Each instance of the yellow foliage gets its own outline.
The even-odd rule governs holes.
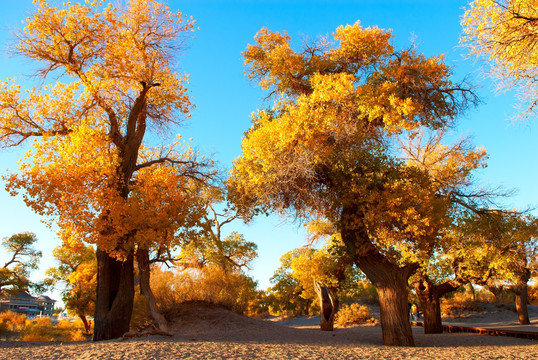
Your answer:
[[[27,320],[25,328],[21,335],[21,339],[24,341],[78,341],[85,340],[85,337],[83,333],[83,328],[78,325],[67,320],[60,320],[57,324],[53,324],[50,318],[46,317],[41,317],[34,320]]]
[[[376,325],[377,321],[378,320],[370,316],[370,309],[366,305],[362,305],[355,303],[350,305],[344,304],[346,305],[341,306],[335,316],[335,324],[340,327],[346,327],[353,324],[360,324],[363,323],[372,324]]]
[[[412,180],[387,186],[392,164],[384,140],[402,132],[424,127],[437,128],[451,121],[467,103],[467,98],[460,101],[458,92],[449,78],[450,70],[441,56],[427,58],[413,50],[395,51],[389,42],[392,33],[378,28],[364,28],[358,23],[336,29],[334,45],[326,40],[307,45],[301,54],[291,48],[289,35],[262,29],[255,38],[256,44],[249,45],[244,55],[250,79],[259,81],[261,87],[270,89],[277,98],[272,109],[259,110],[252,115],[253,126],[242,140],[242,156],[236,159],[229,183],[237,202],[252,203],[279,211],[291,210],[299,215],[323,217],[339,222],[332,217],[347,203],[360,202],[359,209],[374,207],[388,199],[392,201],[393,214],[401,213],[411,219],[419,217],[403,198],[398,199],[393,193],[406,194],[413,186]],[[416,232],[418,225],[409,223],[408,232]],[[407,207],[400,210],[402,201]],[[406,175],[393,173],[394,177]],[[381,195],[382,201],[375,200]]]
[[[23,330],[25,326],[26,322],[26,317],[25,315],[9,311],[0,313],[0,334],[17,333]]]
[[[55,325],[49,317],[41,317],[31,320],[27,319],[25,315],[9,312],[0,313],[0,335],[13,335],[18,337],[24,341],[80,341],[85,339],[83,326],[76,322],[71,322],[67,320],[60,320]]]
[[[196,226],[201,215],[193,203],[197,193],[193,178],[213,175],[206,167],[212,163],[204,158],[198,163],[197,154],[181,139],[167,146],[149,147],[143,143],[148,124],[160,130],[188,116],[191,105],[185,86],[187,76],[173,72],[176,49],[180,49],[187,33],[194,29],[194,21],[154,0],[130,0],[120,6],[102,1],[65,3],[57,7],[45,0],[38,0],[35,13],[25,19],[26,27],[18,36],[17,51],[23,56],[41,62],[40,76],[55,79],[41,88],[23,91],[14,79],[0,82],[0,147],[16,146],[31,138],[31,148],[20,165],[20,172],[6,178],[10,194],[23,193],[27,204],[40,214],[57,223],[66,247],[76,247],[81,240],[90,243],[120,259],[133,252],[136,246],[148,249],[158,243],[165,247],[177,245],[177,238],[168,234],[180,234],[182,225],[185,229]]]
[[[528,295],[529,303],[533,305],[538,306],[538,284],[535,279],[535,282],[531,285],[528,288]]]
[[[256,294],[254,281],[250,278],[236,271],[227,271],[216,265],[209,265],[199,269],[188,269],[181,271],[163,271],[158,268],[154,268],[152,272],[152,277],[151,286],[155,296],[158,307],[165,315],[172,313],[175,307],[179,304],[189,301],[201,301],[224,306],[232,310],[240,312],[246,312],[251,301],[254,301]]]
[[[474,0],[467,7],[462,20],[464,34],[461,39],[467,46],[471,54],[488,59],[490,66],[490,74],[497,80],[501,89],[510,89],[517,86],[521,91],[521,99],[523,103],[522,114],[530,116],[536,113],[538,90],[535,79],[538,75],[536,64],[538,60],[538,53],[535,49],[535,44],[538,38],[538,31],[536,25],[538,17],[538,0]]]

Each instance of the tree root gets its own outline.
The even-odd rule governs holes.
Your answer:
[[[153,324],[152,323],[151,328],[151,329],[140,331],[131,331],[127,332],[122,336],[122,340],[131,339],[131,338],[147,336],[152,335],[158,335],[171,337],[174,335],[173,334],[163,330],[159,329]]]

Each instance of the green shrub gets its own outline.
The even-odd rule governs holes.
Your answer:
[[[355,303],[354,304],[341,306],[335,317],[335,324],[340,327],[346,327],[353,324],[359,324],[366,323],[373,324],[377,323],[377,319],[370,316],[370,309],[366,305],[362,305]]]

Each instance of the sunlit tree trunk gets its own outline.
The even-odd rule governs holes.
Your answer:
[[[120,337],[125,333],[129,331],[129,325],[133,307],[134,291],[134,264],[133,255],[129,254],[124,261],[117,260],[98,248],[96,253],[97,257],[97,289],[95,311],[94,336],[94,341],[106,340]]]
[[[380,306],[380,320],[384,345],[397,346],[414,346],[414,340],[408,314],[408,280],[417,268],[416,264],[400,267],[387,260],[375,247],[371,242],[365,228],[361,225],[362,221],[361,214],[354,206],[343,210],[341,221],[341,235],[348,252],[353,257],[356,264],[364,273],[377,289]]]
[[[530,273],[528,270],[517,279],[517,283],[512,288],[512,289],[516,296],[515,303],[516,301],[516,308],[518,316],[519,322],[522,325],[526,325],[530,324],[530,322],[527,305],[528,301],[528,290],[527,283],[530,278]]]
[[[414,287],[420,302],[423,313],[423,325],[425,334],[430,334],[441,333],[443,332],[441,312],[440,304],[441,304],[440,298],[448,293],[449,293],[458,289],[463,284],[457,281],[447,282],[437,285],[433,284],[427,276],[421,276],[420,280],[416,282]]]
[[[440,297],[435,288],[435,285],[431,283],[427,277],[425,277],[415,283],[415,290],[420,302],[423,313],[423,325],[425,334],[441,333],[443,332],[441,315],[440,304]]]
[[[334,293],[326,286],[314,280],[315,289],[319,299],[320,303],[320,312],[321,318],[320,329],[323,331],[333,331],[334,327],[334,318],[339,306],[339,302]]]
[[[97,281],[97,297],[95,311],[94,340],[106,340],[120,337],[128,331],[134,302],[134,253],[129,253],[123,262],[114,258],[97,248],[97,257],[98,272]],[[117,181],[116,188],[123,199],[129,198],[130,189],[129,185],[136,168],[140,148],[146,129],[147,93],[152,86],[142,82],[142,89],[131,107],[126,127],[126,137],[117,136],[120,132],[114,113],[109,115],[111,126],[112,140],[118,151],[119,164],[116,169]]]
[[[406,271],[390,264],[376,262],[369,259],[358,259],[357,264],[360,268],[369,278],[376,288],[378,293],[380,306],[380,321],[382,329],[383,341],[383,345],[400,346],[414,346],[414,341],[408,315],[408,280],[409,276]]]

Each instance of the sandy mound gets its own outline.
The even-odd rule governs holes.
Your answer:
[[[350,329],[337,329],[332,332],[323,332],[319,330],[319,318],[311,318],[308,322],[310,326],[298,328],[286,326],[286,322],[272,321],[249,318],[226,309],[220,306],[197,302],[192,303],[186,303],[176,310],[173,319],[169,324],[170,332],[175,333],[174,338],[192,341],[223,341],[269,343],[294,343],[313,344],[328,343],[332,344],[345,342],[346,343],[354,343],[353,336],[349,335]],[[373,335],[370,339],[362,338],[355,338],[355,342],[368,342],[381,344],[381,339]]]

